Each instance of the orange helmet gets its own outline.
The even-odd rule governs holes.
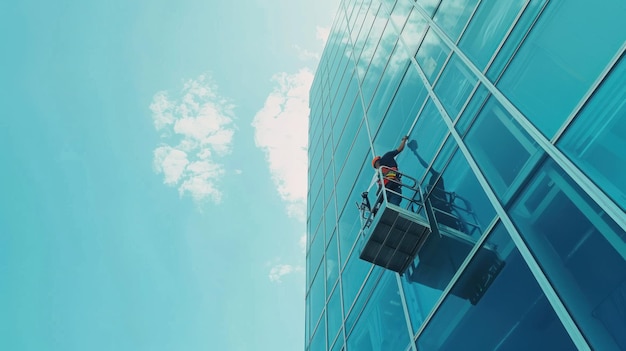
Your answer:
[[[372,161],[372,165],[375,169],[376,168],[375,164],[377,164],[375,163],[381,159],[381,157],[380,156],[376,156]]]

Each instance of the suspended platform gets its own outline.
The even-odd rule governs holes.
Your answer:
[[[434,208],[430,200],[425,198],[415,179],[402,175],[392,181],[400,185],[391,188],[401,188],[409,191],[396,191],[384,186],[379,189],[374,207],[370,204],[367,191],[362,194],[363,202],[357,206],[361,212],[362,222],[360,259],[406,276],[407,280],[440,290],[444,290],[450,282],[476,244],[476,240],[470,233],[469,227],[480,228],[476,223],[454,224],[459,219],[441,208]],[[452,293],[468,300],[473,304],[477,303],[503,267],[504,263],[494,248],[484,245],[476,253],[467,267],[459,278]],[[383,179],[381,170],[379,168],[379,179]],[[388,199],[394,199],[394,203],[390,203]]]
[[[412,262],[420,248],[431,232],[430,227],[426,219],[414,213],[383,201],[364,234],[366,234],[364,245],[361,252],[360,258],[374,264],[402,274]]]

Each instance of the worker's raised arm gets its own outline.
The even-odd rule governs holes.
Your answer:
[[[407,140],[408,140],[408,136],[403,136],[400,144],[397,149],[398,153],[399,152],[403,151],[404,148]]]

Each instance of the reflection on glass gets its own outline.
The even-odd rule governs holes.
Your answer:
[[[433,207],[439,200],[444,200],[452,205],[441,206],[444,210],[451,206],[453,216],[457,218],[456,221],[463,222],[459,225],[463,232],[476,238],[482,234],[488,224],[492,221],[495,216],[495,211],[492,205],[461,152],[457,151],[450,163],[438,180],[436,170],[429,170],[433,174],[429,180],[429,184],[432,190],[432,194],[438,198],[433,200]],[[448,195],[436,196],[438,188],[444,189]],[[432,185],[436,178],[436,184]],[[443,182],[445,178],[445,187]]]
[[[379,72],[384,63],[388,58],[388,54],[393,48],[397,37],[393,31],[392,26],[387,26],[388,19],[383,8],[377,5],[372,7],[370,11],[376,8],[378,12],[374,12],[375,19],[370,28],[367,28],[369,32],[362,52],[357,63],[357,69],[361,78],[365,77],[365,73],[372,64],[379,66]],[[379,51],[378,62],[374,62],[374,53]],[[382,54],[379,50],[382,44],[384,46]],[[387,35],[383,35],[386,30]]]
[[[416,342],[418,350],[437,350],[441,351],[474,350],[575,350],[575,347],[518,251],[503,227],[499,224],[493,231],[481,250],[476,253]]]
[[[355,135],[357,135],[363,122],[363,111],[362,106],[356,97],[353,101],[352,108],[346,118],[347,120],[343,130],[341,130],[341,125],[337,124],[334,126],[342,134],[335,142],[336,148],[334,154],[334,159],[338,162],[344,161],[349,153],[355,139]],[[343,170],[343,166],[339,163],[335,165],[335,173],[337,177]]]
[[[524,5],[525,0],[511,0],[507,1],[484,1],[480,3],[476,12],[472,18],[468,27],[464,33],[460,42],[459,46],[480,70],[484,69],[508,30],[512,24],[515,18]]]
[[[528,245],[576,321],[597,350],[612,350],[626,348],[626,305],[623,300],[626,295],[626,233],[613,222],[550,158],[542,167],[528,185],[527,189],[513,205],[511,211],[511,217]]]
[[[611,197],[620,205],[622,209],[626,211],[626,90],[623,85],[626,80],[626,58],[622,57],[621,61],[613,70],[605,81],[577,117],[557,145],[593,180]]]
[[[480,186],[471,173],[469,166],[462,162],[464,158],[458,152],[442,174],[432,168],[428,168],[429,175],[428,184],[422,184],[428,194],[427,199],[433,207],[431,214],[435,218],[438,227],[432,227],[433,232],[423,245],[414,261],[405,273],[402,280],[407,298],[407,305],[413,326],[418,329],[473,247],[484,229],[480,223],[489,223],[496,214]],[[421,156],[416,142],[407,145],[422,166],[427,169],[428,165]]]
[[[475,7],[479,0],[443,0],[440,5],[434,17],[434,21],[445,31],[452,41],[456,42],[461,32],[465,26]]]
[[[422,39],[427,27],[427,22],[416,9],[413,9],[409,17],[404,29],[401,34],[401,35],[404,40],[411,55],[416,51],[418,46]]]
[[[353,146],[344,163],[340,174],[337,181],[336,188],[337,203],[339,208],[343,208],[354,185],[355,181],[359,176],[363,167],[368,165],[370,162],[365,162],[366,158],[369,160],[369,143],[367,133],[365,128],[361,128],[356,137]]]
[[[373,266],[375,267],[372,271],[370,275],[366,280],[361,291],[353,302],[353,303],[350,307],[346,307],[347,312],[346,313],[347,315],[345,325],[346,330],[349,332],[351,331],[355,324],[359,320],[362,311],[365,305],[370,299],[370,294],[374,289],[379,281],[382,274],[385,273],[384,270],[379,267]],[[386,274],[392,275],[394,274],[390,272],[386,272]]]
[[[420,155],[428,164],[432,161],[445,138],[448,130],[443,119],[432,100],[428,99],[424,108],[420,114],[411,134],[409,138],[415,141],[419,150]],[[427,170],[417,161],[411,153],[403,153],[398,157],[398,162],[402,164],[402,169],[406,170],[403,172],[417,179],[421,179]]]
[[[477,114],[481,110],[487,99],[490,95],[489,91],[480,83],[478,87],[474,92],[469,102],[461,114],[456,123],[455,128],[459,133],[462,137],[466,133],[467,129],[474,119]]]
[[[626,14],[626,8],[622,0],[605,0],[601,6],[590,6],[586,1],[563,1],[554,6],[548,5],[511,62],[497,85],[500,89],[517,107],[548,139],[552,138],[584,95],[624,42],[624,31],[616,28],[622,28]],[[602,18],[594,22],[593,30],[579,24],[585,22],[589,18]]]
[[[477,78],[471,72],[467,66],[459,59],[457,55],[453,54],[437,83],[434,89],[451,119],[455,120],[467,98],[476,84]]]
[[[372,351],[405,350],[404,349],[410,340],[408,335],[397,284],[394,274],[385,274],[368,302],[354,329],[348,337],[347,344],[349,350]]]
[[[326,209],[324,216],[325,228],[325,234],[326,240],[330,240],[330,238],[335,229],[337,221],[337,212],[335,203],[334,198],[334,192],[329,197],[327,202]]]
[[[391,55],[394,50],[398,38],[395,31],[391,25],[387,25],[379,42],[370,64],[362,83],[362,92],[365,105],[369,106],[375,91],[377,92],[377,100],[380,93],[379,86],[379,81],[381,80],[381,75],[385,72],[384,76],[382,77],[383,81],[380,85],[385,85],[385,80],[388,81],[397,75],[396,70],[401,69],[403,74],[403,69],[409,60],[404,60],[402,67],[398,67],[397,62],[390,62]],[[382,117],[380,116],[371,116],[376,119],[375,125],[377,125]],[[405,54],[403,49],[401,54]]]
[[[402,30],[408,18],[410,13],[414,6],[408,1],[390,1],[391,3],[395,3],[395,7],[393,9],[391,16],[391,20],[398,29]],[[388,8],[392,8],[389,5]]]
[[[346,349],[343,349],[344,343],[344,339],[342,336],[341,329],[336,339],[334,345],[332,345],[331,351],[341,351]]]
[[[310,346],[309,351],[326,351],[326,327],[325,318],[321,318],[321,322],[319,324],[311,342]]]
[[[417,4],[423,8],[431,18],[433,15],[440,1],[441,0],[417,0]]]
[[[403,49],[402,44],[398,42],[377,88],[376,94],[368,110],[368,116],[370,121],[376,121],[376,124],[372,123],[370,124],[370,128],[374,130],[378,129],[378,125],[385,115],[389,108],[390,103],[398,89],[400,83],[406,72],[409,62],[406,56],[405,50]]]
[[[344,271],[342,272],[343,300],[346,313],[349,311],[368,273],[374,266],[369,263],[359,259],[358,254],[359,253],[353,252],[347,262]]]
[[[338,255],[337,238],[334,232],[327,249],[325,257],[326,265],[326,284],[327,296],[329,296],[330,292],[333,288],[338,278],[339,274],[339,264]]]
[[[323,228],[320,226],[316,233],[316,234],[310,246],[309,255],[308,259],[311,264],[311,276],[313,276],[320,266],[323,254],[324,240]]]
[[[431,28],[426,35],[415,57],[427,78],[432,83],[433,83],[444,63],[450,51],[450,50],[443,42],[435,32]]]
[[[366,71],[379,39],[381,33],[385,23],[383,18],[378,17],[377,14],[380,8],[380,4],[378,1],[374,1],[371,5],[365,17],[365,22],[358,37],[357,42],[354,43],[357,62],[357,69],[358,75],[362,80]]]
[[[446,188],[443,176],[433,167],[428,168],[428,165],[418,152],[416,143],[412,141],[408,146],[421,165],[428,170],[428,182],[422,185],[427,195],[428,201],[432,207],[432,212],[439,226],[433,229],[434,233],[441,236],[438,240],[433,240],[425,245],[419,261],[422,266],[426,260],[428,254],[436,253],[433,257],[440,258],[447,255],[442,255],[440,251],[444,249],[449,257],[444,260],[449,269],[450,274],[443,281],[443,285],[435,284],[429,286],[443,289],[449,280],[459,267],[465,256],[469,253],[481,231],[476,214],[473,212],[472,205],[466,198]],[[440,157],[445,159],[449,156],[447,152],[443,152]],[[448,150],[452,149],[453,145],[449,144]]]
[[[533,165],[537,163],[542,153],[536,144],[528,135],[501,106],[495,99],[490,98],[465,138],[468,147],[478,165],[498,197],[505,202],[510,198],[511,194],[530,171]],[[517,186],[512,185],[518,179]]]
[[[396,143],[399,135],[403,135],[413,122],[426,97],[427,93],[426,89],[418,76],[417,72],[413,66],[409,66],[407,73],[403,78],[382,124],[374,139],[376,145],[392,145]]]
[[[332,346],[333,339],[334,341],[340,329],[343,319],[341,305],[340,294],[340,290],[338,286],[333,292],[331,297],[329,300],[327,308],[328,330],[328,344]]]

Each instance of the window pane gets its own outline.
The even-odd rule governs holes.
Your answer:
[[[413,8],[412,4],[408,1],[404,1],[400,0],[401,1],[394,1],[396,2],[395,6],[391,15],[391,20],[398,29],[402,30],[408,18],[410,13]]]
[[[324,271],[323,266],[317,273],[313,281],[312,287],[309,293],[310,301],[311,305],[310,312],[312,317],[311,320],[313,326],[316,325],[322,313],[325,303],[324,280]]]
[[[626,58],[623,57],[619,63],[577,117],[557,145],[593,180],[624,209],[626,209],[626,90],[623,85],[626,80]]]
[[[626,235],[553,161],[548,160],[529,184],[527,190],[514,204],[511,211],[511,217],[531,250],[541,264],[545,272],[583,332],[596,350],[626,349],[626,305],[623,300],[626,295]]]
[[[343,169],[337,182],[336,189],[337,203],[339,208],[343,208],[354,185],[355,181],[358,177],[364,164],[368,164],[370,163],[365,161],[369,153],[369,144],[366,130],[362,127],[356,136],[355,141],[349,154],[343,165]]]
[[[359,254],[358,252],[353,252],[345,267],[342,278],[344,306],[347,314],[355,300],[358,292],[364,282],[365,278],[372,267],[376,267],[371,264],[358,258]]]
[[[399,88],[394,97],[390,107],[375,138],[376,143],[388,147],[388,145],[394,143],[398,135],[406,132],[414,120],[426,97],[427,92],[422,82],[419,78],[415,67],[409,66],[408,70],[403,78]]]
[[[544,8],[545,3],[549,0],[530,0],[530,1],[524,10],[522,15],[509,35],[490,66],[487,72],[487,77],[493,82],[497,81],[505,67],[509,62],[511,58],[519,48],[531,27],[534,25],[536,19]]]
[[[361,228],[361,223],[357,209],[353,206],[347,206],[339,221],[340,256],[341,260],[341,265],[343,266],[356,240]]]
[[[404,348],[410,341],[403,312],[397,284],[394,274],[385,274],[379,283],[353,330],[348,338],[347,345],[349,350],[370,351],[381,351],[404,350]]]
[[[416,0],[418,5],[420,5],[428,14],[428,15],[432,17],[438,4],[439,4],[440,0]]]
[[[324,240],[324,230],[322,226],[319,226],[317,230],[314,238],[309,250],[309,260],[311,264],[311,276],[313,276],[317,270],[321,262],[323,254]]]
[[[397,157],[400,171],[419,180],[422,178],[426,171],[422,164],[418,160],[417,155],[422,158],[428,164],[433,160],[440,146],[443,142],[448,130],[439,112],[436,108],[432,100],[428,99],[409,138],[415,141],[416,149],[417,154],[413,152],[411,150],[411,145],[407,145],[404,151]],[[401,129],[399,133],[405,133],[408,127],[412,121],[407,121],[406,128]]]
[[[328,344],[331,345],[335,338],[338,332],[343,320],[341,305],[340,294],[340,290],[338,286],[334,291],[329,301],[327,309],[328,329]]]
[[[431,200],[433,207],[453,216],[455,225],[451,225],[451,220],[447,217],[445,221],[438,219],[440,223],[464,233],[473,236],[476,240],[492,221],[495,216],[495,210],[462,153],[457,150],[450,163],[433,187],[433,179],[437,179],[438,173],[433,171],[429,183],[429,188],[432,189]]]
[[[451,119],[455,120],[463,105],[477,82],[477,78],[473,75],[469,69],[457,56],[453,54],[437,83],[434,89]]]
[[[511,196],[511,192],[515,190],[518,186],[512,186],[516,180],[523,180],[534,164],[538,161],[541,154],[537,146],[496,100],[492,98],[488,102],[465,138],[467,144],[477,163],[498,197],[505,202]]]
[[[386,26],[387,22],[386,18],[378,17],[375,23],[362,55],[358,63],[359,73],[359,77],[362,81],[362,92],[365,105],[369,106],[373,94],[377,87],[382,73],[384,69],[390,54],[393,51],[397,38],[391,26]],[[384,33],[380,32],[384,30]]]
[[[546,137],[551,138],[559,128],[626,39],[626,31],[617,28],[623,28],[626,11],[623,0],[604,0],[601,6],[590,6],[588,1],[581,0],[551,1],[497,85]],[[593,31],[580,23],[594,23]]]
[[[528,267],[503,227],[498,225],[491,234],[485,245],[477,252],[417,341],[418,350],[438,350],[442,351],[471,350],[574,350],[575,347],[537,283]]]
[[[429,198],[436,211],[436,218],[441,236],[432,236],[420,250],[418,256],[403,276],[402,280],[412,325],[417,330],[431,310],[473,247],[475,242],[495,216],[495,211],[461,153],[458,151],[440,178],[439,172],[432,171],[429,179],[427,189],[433,189]]]
[[[370,121],[375,121],[377,124],[371,123],[369,127],[373,130],[378,129],[378,125],[389,108],[390,102],[393,98],[403,77],[406,73],[410,61],[407,59],[406,52],[401,42],[398,42],[391,57],[380,82],[373,100],[368,111],[368,116],[370,117]]]
[[[314,335],[309,348],[309,351],[326,351],[326,341],[325,318],[322,318],[317,330]]]
[[[450,51],[448,47],[444,45],[444,44],[437,34],[432,29],[429,30],[422,43],[415,57],[425,74],[428,80],[433,83],[444,63]]]
[[[416,9],[413,9],[411,13],[404,29],[401,34],[401,35],[405,42],[410,53],[412,54],[416,52],[418,46],[422,39],[427,27],[426,21]]]
[[[337,243],[337,237],[333,234],[332,238],[330,239],[330,243],[327,249],[325,258],[326,262],[326,284],[327,296],[329,296],[330,292],[333,288],[338,278],[339,272],[338,250]]]
[[[364,76],[381,34],[385,23],[382,19],[378,18],[377,14],[381,4],[376,1],[374,1],[367,12],[366,19],[358,39],[355,43],[355,51],[357,59],[357,72],[361,80]]]
[[[455,43],[472,13],[479,0],[443,0],[440,5],[435,15],[434,20],[446,33]]]
[[[371,274],[367,279],[361,291],[357,296],[349,310],[347,314],[345,325],[346,330],[350,333],[355,324],[360,317],[362,312],[365,305],[370,299],[370,293],[376,288],[381,276],[384,270],[377,266],[374,266],[374,269]],[[386,272],[389,274],[393,274],[393,272]]]
[[[481,111],[487,99],[490,95],[489,91],[480,83],[478,87],[474,92],[468,104],[463,111],[456,122],[455,129],[462,135],[466,134],[467,129],[474,120],[477,114],[477,113]]]
[[[482,1],[479,6],[476,13],[472,19],[460,42],[459,46],[481,71],[483,70],[494,53],[518,13],[524,5],[525,0],[510,0],[508,1]]]

